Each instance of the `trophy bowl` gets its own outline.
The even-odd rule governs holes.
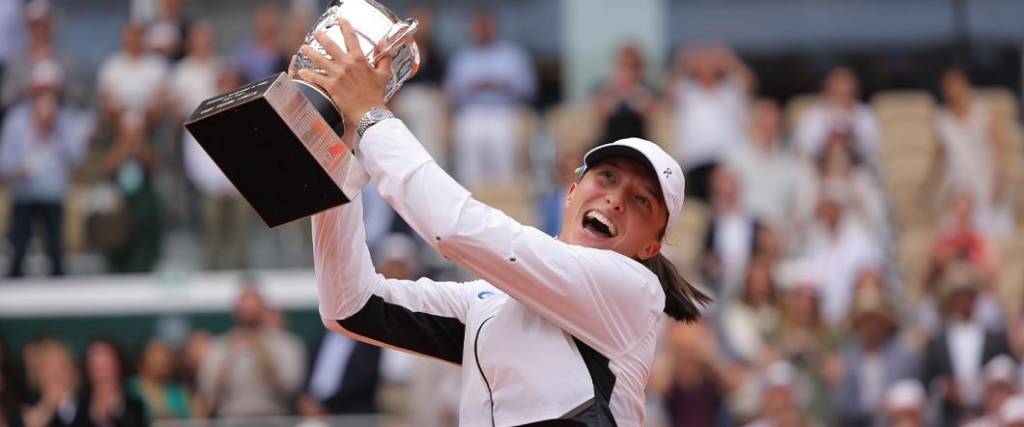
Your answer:
[[[186,128],[268,226],[275,227],[351,201],[368,181],[368,175],[344,143],[345,119],[324,89],[305,81],[291,78],[282,72],[203,101],[184,124]],[[384,99],[389,100],[407,79],[415,74],[419,66],[419,51],[411,36],[417,28],[416,20],[402,20],[389,10],[373,0],[334,0],[305,37],[305,42],[325,56],[330,57],[312,35],[322,31],[344,51],[346,47],[337,21],[341,18],[349,21],[357,34],[360,48],[370,63],[375,65],[385,55],[394,55]],[[295,56],[291,71],[293,77],[299,69],[320,70],[300,53]],[[354,122],[360,118],[347,118]]]
[[[385,55],[392,54],[391,75],[386,87],[385,101],[389,101],[405,81],[413,76],[418,71],[420,58],[417,45],[409,39],[419,26],[415,19],[403,20],[388,9],[373,0],[333,0],[328,8],[319,18],[311,30],[307,33],[304,42],[329,60],[330,56],[314,37],[315,33],[322,32],[339,46],[342,51],[348,51],[338,23],[340,19],[348,20],[355,30],[359,43],[359,47],[373,66]],[[325,90],[312,83],[297,78],[293,80],[300,85],[300,89],[320,111],[330,105],[340,118],[340,110],[333,102]],[[291,74],[296,77],[298,69],[320,70],[300,51],[292,64]],[[345,130],[343,120],[336,124],[331,122],[332,128],[336,125],[342,128],[336,130],[341,136]],[[348,118],[354,121],[360,118]]]

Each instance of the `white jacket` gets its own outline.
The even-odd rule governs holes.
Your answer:
[[[644,391],[653,360],[665,297],[657,277],[638,262],[616,252],[566,244],[477,201],[436,164],[399,119],[387,119],[368,129],[360,143],[357,156],[377,183],[380,194],[425,239],[450,260],[482,279],[465,283],[439,282],[424,278],[416,281],[388,280],[375,272],[365,241],[361,200],[317,214],[312,218],[315,268],[322,319],[327,328],[367,342],[436,358],[462,365],[460,420],[462,426],[515,426],[529,423],[574,420],[589,426],[641,426],[644,414]]]

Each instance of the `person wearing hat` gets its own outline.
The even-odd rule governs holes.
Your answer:
[[[464,283],[388,280],[375,273],[366,247],[359,200],[312,216],[315,268],[322,320],[329,329],[369,342],[462,365],[459,423],[465,426],[563,425],[643,426],[645,393],[661,328],[667,317],[682,321],[696,321],[709,298],[686,282],[660,252],[663,238],[683,207],[684,176],[678,163],[654,143],[632,137],[598,147],[585,154],[578,178],[567,190],[563,225],[558,238],[519,223],[499,211],[481,203],[437,165],[404,124],[384,108],[384,89],[391,72],[389,55],[372,68],[357,46],[358,40],[350,24],[341,21],[346,51],[321,34],[316,35],[331,60],[305,45],[301,49],[323,72],[299,71],[299,77],[326,89],[348,122],[347,141],[374,180],[381,195],[413,229],[443,255],[481,279]],[[352,145],[356,132],[363,138]]]
[[[917,379],[906,378],[898,381],[889,386],[885,393],[883,407],[881,413],[884,417],[884,425],[892,427],[924,427],[927,420],[927,400],[924,388]]]
[[[9,237],[13,253],[8,274],[11,278],[24,275],[23,262],[27,254],[34,221],[42,221],[46,229],[46,250],[49,260],[50,275],[63,275],[63,207],[71,173],[84,157],[92,130],[91,116],[63,103],[58,91],[64,78],[61,68],[51,60],[35,64],[32,71],[30,97],[9,110],[0,130],[0,177],[9,182],[11,194],[11,217]]]
[[[1000,408],[999,415],[1002,427],[1024,427],[1024,394],[1017,394],[1007,399]]]
[[[939,281],[940,300],[944,315],[943,329],[927,343],[923,367],[923,379],[932,394],[942,394],[942,418],[948,424],[961,422],[964,416],[980,409],[983,392],[981,379],[983,366],[998,355],[1009,353],[1009,347],[1005,336],[987,329],[975,312],[976,300],[979,288],[980,275],[968,262],[958,261],[947,265]]]
[[[1000,420],[1000,411],[1006,401],[1016,394],[1018,389],[1016,384],[1018,367],[1013,358],[1004,354],[998,356],[990,361],[985,366],[983,375],[984,393],[983,404],[984,412],[978,417],[963,426],[966,427],[997,427],[1003,425]]]
[[[917,376],[917,360],[912,351],[901,344],[895,337],[899,327],[899,322],[894,309],[881,288],[875,286],[859,287],[853,301],[849,322],[855,337],[842,350],[843,372],[833,394],[833,401],[841,426],[870,426],[879,421],[878,414],[883,405],[886,390],[899,379]]]

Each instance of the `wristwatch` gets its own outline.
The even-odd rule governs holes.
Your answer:
[[[357,133],[361,138],[366,130],[377,123],[386,119],[396,117],[391,111],[381,108],[371,108],[360,120],[357,127]]]

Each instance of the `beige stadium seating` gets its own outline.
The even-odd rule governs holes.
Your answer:
[[[525,225],[538,226],[537,215],[531,195],[531,187],[526,179],[521,179],[505,184],[487,184],[478,186],[473,192],[474,197],[481,202],[502,211],[507,215]]]
[[[1005,88],[980,88],[976,90],[978,96],[990,105],[1003,127],[1003,131],[1008,143],[1005,148],[1007,151],[1004,155],[1007,162],[1006,166],[1010,172],[1011,183],[1010,187],[1014,197],[1018,222],[1024,222],[1024,127],[1020,121],[1018,116],[1020,109],[1017,98],[1013,92]]]
[[[935,146],[933,122],[934,123],[935,100],[930,94],[924,91],[899,90],[881,92],[872,97],[871,104],[878,119],[882,138],[881,153],[882,173],[897,227],[912,227],[929,225],[935,220],[927,209],[922,209],[922,203],[926,200],[921,193],[922,186],[933,161]]]
[[[518,136],[517,141],[518,145],[517,150],[518,163],[517,164],[520,170],[529,170],[531,162],[530,150],[531,150],[538,131],[540,119],[537,113],[531,108],[523,106],[518,110]]]
[[[790,99],[785,106],[784,116],[786,127],[791,130],[795,130],[799,119],[807,110],[810,107],[816,103],[820,97],[818,93],[812,94],[804,94],[795,96]]]
[[[672,228],[671,233],[666,240],[669,246],[662,250],[668,259],[673,262],[683,275],[691,278],[699,276],[699,265],[704,236],[710,223],[710,210],[708,206],[700,201],[688,199],[680,216]]]
[[[676,140],[676,125],[675,121],[676,117],[675,110],[670,108],[656,108],[652,114],[648,125],[649,135],[651,140],[670,153],[672,152],[672,146]]]
[[[591,110],[587,104],[570,104],[566,103],[550,108],[543,118],[555,144],[559,146],[570,146],[581,152],[595,142],[599,136],[599,125]]]

